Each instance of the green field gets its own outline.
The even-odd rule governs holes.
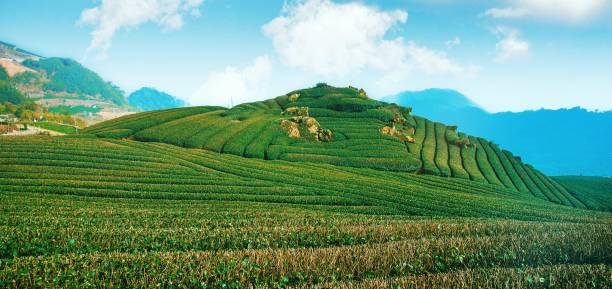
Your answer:
[[[570,192],[587,205],[595,209],[612,212],[612,178],[608,177],[576,176],[563,176],[559,177],[554,177],[552,178],[563,186]]]
[[[54,131],[66,134],[76,134],[78,130],[74,127],[69,125],[64,125],[56,123],[48,122],[39,122],[35,123],[35,126],[45,129]]]
[[[96,113],[102,110],[98,107],[90,107],[81,105],[75,106],[71,106],[59,105],[61,106],[50,107],[49,110],[50,112],[60,114],[74,115],[84,113]]]
[[[93,126],[76,136],[0,137],[0,288],[306,288],[612,288],[612,225],[610,179],[550,178],[485,139],[455,133],[453,127],[410,115],[408,110],[364,98],[356,89],[319,86],[299,92],[301,98],[292,104],[287,96],[228,109],[217,107],[192,107],[134,114]],[[330,143],[304,138],[290,138],[280,126],[281,112],[291,106],[307,107],[322,127],[331,129],[335,137]],[[414,144],[379,132],[400,112],[406,116],[406,123],[399,125],[414,128]]]

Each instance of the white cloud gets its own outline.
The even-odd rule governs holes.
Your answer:
[[[520,38],[520,34],[518,30],[510,27],[499,26],[495,28],[494,33],[500,37],[500,41],[496,45],[497,54],[493,61],[500,62],[504,62],[510,59],[519,57],[524,56],[529,54],[530,44],[526,41]]]
[[[445,42],[445,44],[449,49],[453,47],[457,46],[461,44],[461,39],[459,37],[455,36],[454,38]]]
[[[272,39],[274,46],[284,63],[290,66],[303,68],[325,75],[344,75],[357,71],[370,68],[383,69],[394,64],[397,57],[402,57],[401,40],[385,40],[384,36],[394,25],[406,22],[408,16],[407,12],[401,10],[387,11],[381,11],[375,8],[358,3],[337,4],[329,0],[308,0],[285,6],[283,15],[276,18],[262,27],[265,35]]]
[[[482,16],[488,16],[494,18],[518,18],[523,17],[528,15],[528,10],[527,10],[523,8],[517,8],[510,7],[506,8],[493,8],[489,9],[482,14]]]
[[[191,104],[198,105],[216,105],[228,107],[242,103],[266,98],[266,87],[269,80],[272,69],[272,64],[268,56],[261,56],[256,58],[253,64],[241,69],[230,66],[226,67],[224,71],[210,73],[207,79],[193,95],[188,100]]]
[[[79,23],[84,24],[91,24],[95,26],[94,30],[91,33],[91,41],[88,50],[99,49],[104,53],[111,45],[114,34],[120,29],[125,28],[136,27],[145,23],[150,22],[156,23],[165,30],[172,30],[181,28],[183,25],[183,15],[188,14],[195,16],[200,16],[199,7],[204,0],[102,0],[98,7],[83,10],[80,16]]]
[[[465,72],[465,68],[451,60],[447,57],[445,53],[434,51],[422,46],[420,46],[413,42],[409,42],[407,49],[408,53],[414,64],[427,73],[431,75],[438,74],[459,74]]]
[[[406,80],[409,71],[418,69],[428,74],[458,74],[466,72],[468,69],[448,58],[445,53],[435,51],[399,37],[388,39],[387,34],[398,25],[405,23],[408,17],[408,12],[401,10],[383,11],[359,2],[337,3],[330,0],[303,0],[284,7],[282,15],[274,19],[262,27],[264,34],[272,40],[273,44],[283,63],[291,67],[295,67],[329,77],[339,77],[352,76],[365,70],[381,72],[383,82]],[[461,41],[456,37],[451,45],[457,44]]]
[[[608,0],[508,0],[510,6],[505,8],[493,8],[486,11],[483,15],[498,18],[515,18],[528,16],[531,17],[564,22],[575,23],[588,21],[598,16],[612,6],[612,1]]]

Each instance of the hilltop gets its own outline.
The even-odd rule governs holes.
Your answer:
[[[164,92],[159,91],[153,88],[147,87],[143,87],[133,92],[129,95],[127,99],[130,106],[142,111],[146,111],[166,109],[172,108],[185,107],[185,102],[175,97]]]

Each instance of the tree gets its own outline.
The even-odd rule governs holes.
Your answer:
[[[9,78],[8,74],[3,66],[0,66],[0,80],[8,80]]]
[[[84,67],[80,64],[72,59],[60,58],[47,58],[36,61],[34,60],[25,60],[22,64],[33,69],[43,72],[50,81],[43,85],[43,89],[59,92],[63,92],[83,94],[99,97],[103,99],[111,101],[120,106],[126,104],[126,100],[124,96],[124,92],[111,83],[105,81],[98,75],[94,72]]]
[[[20,118],[21,120],[25,121],[29,121],[33,119],[33,113],[31,110],[25,109],[20,109],[16,112],[16,116]]]
[[[7,102],[4,104],[6,108],[6,111],[12,114],[16,113],[18,107],[15,105],[9,102]]]
[[[41,120],[42,112],[39,110],[35,111],[34,111],[32,115],[32,116],[34,120]]]
[[[26,98],[19,91],[13,87],[7,82],[3,80],[0,80],[0,103],[3,102],[9,102],[15,104],[21,104],[25,102],[26,102]]]

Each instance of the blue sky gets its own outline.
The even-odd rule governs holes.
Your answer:
[[[403,91],[439,87],[457,89],[488,110],[499,111],[581,106],[590,109],[611,110],[612,104],[612,0],[502,0],[498,1],[462,0],[415,0],[361,1],[319,0],[289,1],[183,0],[105,0],[92,1],[58,0],[0,1],[0,39],[46,56],[57,56],[74,58],[129,92],[144,86],[151,86],[171,93],[194,104],[227,105],[268,98],[322,81],[337,85],[352,85],[364,88],[375,98]]]

